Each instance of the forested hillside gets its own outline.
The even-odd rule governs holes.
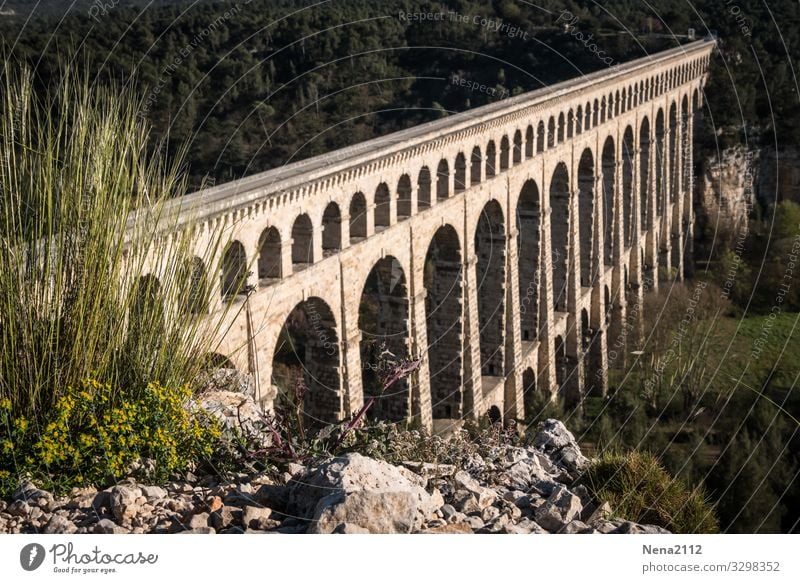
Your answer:
[[[725,3],[706,0],[688,5],[682,0],[665,0],[656,6],[633,0],[605,2],[544,0],[540,5],[509,1],[477,2],[466,0],[427,3],[368,0],[318,2],[243,0],[239,2],[156,2],[80,3],[68,11],[62,3],[40,5],[33,19],[7,16],[0,20],[5,50],[16,58],[38,65],[43,85],[66,54],[76,54],[76,61],[101,76],[131,82],[147,104],[157,139],[167,138],[173,145],[189,140],[192,182],[195,187],[206,174],[218,182],[257,172],[520,92],[529,90],[684,42],[690,26],[701,36],[715,31],[721,39],[722,53],[716,57],[708,92],[712,125],[723,132],[707,131],[707,138],[723,139],[723,146],[743,138],[742,127],[772,141],[771,130],[778,130],[778,140],[796,142],[800,115],[790,56],[797,55],[800,14],[797,3],[747,3],[737,18]],[[451,83],[454,74],[493,88],[494,92],[473,91]],[[420,20],[400,14],[424,12],[442,14],[442,20]],[[572,33],[563,29],[566,21],[573,25]]]
[[[756,65],[744,39],[725,18],[694,15],[676,0],[659,4],[658,12],[648,10],[644,2],[611,2],[602,7],[592,2],[542,2],[541,8],[523,3],[467,1],[420,3],[368,0],[323,2],[312,6],[296,1],[255,0],[238,2],[153,3],[128,2],[80,5],[69,11],[45,4],[42,17],[25,20],[21,14],[1,19],[5,50],[17,58],[37,65],[44,85],[65,55],[76,54],[76,62],[103,77],[131,82],[144,100],[156,131],[154,139],[167,139],[174,145],[189,140],[192,182],[195,187],[206,174],[218,182],[253,173],[531,89],[683,42],[690,26],[705,35],[704,19],[723,34],[725,50],[745,53],[735,72],[745,118],[761,113],[765,105],[759,96]],[[762,67],[777,70],[766,78],[779,86],[787,63],[770,32],[766,46],[753,48]],[[743,125],[727,102],[736,96],[729,89],[711,93],[725,111],[714,121],[735,127]],[[797,103],[773,102],[783,126],[793,129]],[[474,92],[451,82],[455,74],[497,90]],[[421,12],[442,14],[442,20],[420,20],[400,14]],[[779,20],[795,19],[798,8],[793,4]],[[715,76],[716,86],[732,84],[723,74]],[[789,101],[792,92],[781,85],[775,89]],[[567,20],[575,27],[572,35],[562,27]],[[709,13],[717,11],[712,2],[704,2]],[[786,34],[796,34],[796,29],[785,28]]]

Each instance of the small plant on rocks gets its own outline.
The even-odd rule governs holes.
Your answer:
[[[138,397],[115,390],[112,386],[93,379],[84,379],[77,388],[67,388],[38,430],[23,416],[12,416],[9,400],[0,401],[0,419],[9,437],[0,442],[0,491],[4,497],[17,486],[20,476],[28,474],[38,482],[62,491],[76,486],[108,484],[132,473],[132,467],[149,468],[147,478],[153,480],[165,480],[173,473],[185,470],[199,460],[208,459],[215,452],[220,434],[218,424],[190,402],[191,392],[187,387],[166,387],[157,382],[149,383]]]
[[[402,431],[397,424],[383,421],[371,421],[367,415],[380,395],[369,397],[358,411],[342,422],[316,427],[308,423],[303,407],[308,388],[300,373],[290,389],[279,395],[274,414],[267,414],[264,429],[271,437],[271,445],[267,447],[252,447],[246,435],[231,445],[231,449],[239,452],[239,463],[255,467],[255,463],[284,465],[291,462],[304,462],[313,458],[337,455],[351,451],[366,452],[374,450],[376,457],[386,458],[393,446],[391,436],[397,435]],[[383,394],[396,383],[414,374],[419,367],[420,359],[400,358],[387,361],[379,369],[384,372],[381,381]],[[386,448],[383,456],[378,455],[381,448]]]
[[[649,453],[635,450],[626,453],[606,452],[589,467],[582,480],[593,496],[601,502],[608,502],[618,516],[630,521],[657,525],[676,533],[716,533],[719,528],[714,509],[700,489],[688,489],[680,478],[672,478],[663,468],[656,457]]]

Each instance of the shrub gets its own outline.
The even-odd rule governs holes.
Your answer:
[[[601,455],[589,468],[581,479],[595,499],[601,502],[608,502],[617,517],[641,523],[658,525],[676,533],[713,533],[719,530],[714,510],[701,489],[688,489],[680,479],[672,478],[659,463],[656,457],[646,452],[633,451],[626,453],[607,452]]]
[[[174,211],[170,200],[185,193],[181,156],[168,161],[160,150],[148,154],[149,128],[139,113],[142,107],[119,88],[95,86],[65,67],[54,89],[44,94],[38,90],[32,73],[7,59],[0,73],[0,344],[0,397],[6,422],[0,470],[11,481],[27,470],[72,484],[117,477],[137,455],[151,456],[164,473],[185,465],[189,456],[205,452],[195,421],[180,415],[177,408],[189,385],[206,365],[225,315],[205,316],[222,241],[213,237],[196,250],[190,229],[179,228],[191,210]]]
[[[406,429],[396,424],[385,422],[378,422],[366,426],[353,435],[352,439],[343,445],[343,451],[356,451],[365,455],[396,464],[406,461],[413,461],[437,464],[450,464],[463,467],[469,464],[469,460],[476,454],[488,461],[496,460],[502,451],[502,445],[517,440],[515,432],[504,430],[501,424],[494,424],[484,428],[471,427],[458,430],[446,438],[420,429]]]
[[[32,73],[7,60],[1,72],[0,123],[0,346],[0,396],[10,400],[14,413],[34,422],[62,396],[67,387],[77,387],[83,378],[92,377],[119,390],[141,392],[154,378],[172,387],[189,382],[203,365],[203,355],[214,351],[216,319],[198,317],[187,302],[206,303],[216,269],[211,269],[220,241],[212,240],[199,252],[194,248],[190,229],[178,229],[178,215],[167,202],[185,193],[181,158],[167,160],[160,151],[148,155],[149,128],[138,114],[142,105],[113,87],[97,87],[65,68],[55,89],[45,94],[37,91]],[[204,273],[192,268],[197,257],[206,265]]]
[[[78,388],[68,388],[45,419],[40,431],[23,416],[12,417],[10,400],[0,401],[0,420],[6,428],[9,437],[0,443],[0,493],[7,495],[17,484],[17,475],[28,475],[41,484],[51,485],[58,490],[91,484],[102,485],[132,473],[135,465],[139,466],[148,479],[162,480],[214,454],[221,431],[216,422],[192,404],[189,387],[169,388],[156,382],[150,383],[138,398],[119,397],[126,394],[96,380],[82,380]],[[4,468],[15,468],[15,474]]]

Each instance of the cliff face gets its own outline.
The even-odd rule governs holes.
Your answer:
[[[704,160],[697,182],[696,200],[699,207],[698,212],[707,229],[713,231],[717,236],[724,235],[736,236],[748,228],[747,220],[754,204],[758,203],[769,206],[783,200],[800,201],[800,150],[794,147],[747,149],[741,145],[723,151],[719,156],[709,157]]]
[[[722,151],[720,156],[706,159],[703,164],[701,174],[697,182],[697,200],[701,206],[700,212],[709,227],[716,231],[722,230],[732,233],[739,233],[741,229],[747,229],[747,220],[756,198],[756,187],[761,169],[760,164],[761,152],[739,146]]]

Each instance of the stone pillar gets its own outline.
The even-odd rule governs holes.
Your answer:
[[[608,392],[608,361],[607,330],[604,328],[596,329],[592,328],[592,336],[589,347],[589,360],[591,368],[591,377],[586,377],[587,393],[595,397],[605,397]]]
[[[537,372],[537,381],[540,389],[543,393],[548,394],[555,400],[558,387],[555,366],[555,335],[553,330],[554,314],[553,304],[554,300],[551,229],[552,209],[549,202],[550,178],[542,175],[542,194],[544,202],[542,209],[540,248],[541,266],[540,270],[539,327],[540,328],[538,358],[539,368]]]
[[[389,190],[389,225],[391,226],[396,225],[398,221],[397,212],[397,203],[396,190],[393,195],[391,188]]]
[[[607,370],[609,365],[608,358],[608,331],[605,321],[605,316],[603,308],[604,276],[602,275],[597,278],[591,292],[590,323],[593,333],[589,349],[589,361],[591,365],[587,373],[585,385],[587,389],[591,387],[595,395],[606,395],[608,386],[608,379]]]
[[[447,192],[448,194],[447,199],[452,198],[455,194],[455,158],[448,161],[448,168],[449,170],[447,178]]]
[[[656,208],[656,171],[657,145],[655,137],[656,120],[653,114],[654,110],[651,108],[649,141],[650,145],[650,153],[648,163],[649,170],[648,183],[648,206],[647,213],[648,217],[647,232],[645,246],[645,256],[646,270],[652,282],[652,290],[657,289],[658,283],[657,273],[658,265],[657,213]]]
[[[670,123],[669,108],[668,102],[665,106],[665,120],[662,161],[662,174],[663,196],[664,203],[663,207],[660,227],[659,264],[662,267],[665,274],[669,274],[671,267],[671,220],[672,170],[670,156],[670,146],[672,138],[672,131],[669,126]]]
[[[641,247],[641,236],[643,231],[643,227],[641,219],[641,184],[640,186],[641,174],[640,166],[641,158],[641,151],[638,132],[634,131],[633,141],[634,140],[632,155],[632,214],[631,231],[632,249],[638,253]]]
[[[341,239],[340,244],[342,251],[350,246],[350,216],[348,212],[342,212],[341,217]]]
[[[354,296],[349,289],[350,283],[344,274],[353,267],[343,264],[340,259],[339,266],[340,296],[342,300],[340,322],[341,361],[342,365],[341,375],[343,390],[342,407],[346,417],[355,414],[364,402],[360,349],[361,332],[358,326],[358,313],[360,305],[360,293]],[[353,296],[350,302],[348,296]]]
[[[239,242],[244,247],[247,273],[244,284],[246,286],[252,286],[257,289],[258,281],[259,239],[260,233],[253,232],[253,228],[247,229],[244,224],[240,224],[240,227],[236,234]],[[240,291],[244,294],[244,289]],[[169,254],[169,251],[164,252]]]
[[[615,179],[613,229],[612,233],[615,241],[613,248],[611,279],[609,289],[612,309],[610,314],[609,335],[611,339],[609,345],[615,349],[615,358],[609,360],[608,365],[617,368],[624,368],[627,356],[627,348],[626,309],[627,305],[624,272],[624,249],[622,215],[624,211],[622,191],[622,174],[621,145],[618,140],[615,155]]]
[[[600,379],[600,389],[604,394],[608,381],[605,369],[611,366],[620,367],[624,361],[624,351],[620,352],[617,347],[624,338],[622,326],[625,315],[625,302],[622,291],[623,285],[623,274],[622,261],[624,245],[622,234],[622,176],[621,145],[618,138],[615,143],[614,162],[614,198],[611,234],[613,238],[611,262],[611,281],[606,276],[608,270],[605,261],[605,244],[606,230],[604,209],[606,192],[603,187],[604,178],[601,172],[598,176],[598,192],[603,192],[603,197],[597,197],[601,201],[600,210],[595,221],[596,238],[598,247],[601,251],[599,257],[601,268],[595,289],[592,293],[593,299],[592,303],[591,322],[599,333],[601,345],[605,346],[602,356],[593,360],[603,362],[603,368]],[[609,306],[605,301],[605,290],[607,286],[609,291]],[[609,315],[605,310],[612,310]],[[613,354],[608,353],[613,350]]]
[[[692,101],[689,97],[688,102],[686,149],[686,167],[687,185],[684,193],[683,220],[685,224],[684,235],[686,240],[684,248],[684,269],[686,277],[692,277],[694,270],[693,254],[694,232],[694,211],[693,206],[694,184],[693,148],[694,132],[694,112],[692,108]]]
[[[292,252],[292,239],[290,238],[281,241],[280,259],[281,269],[281,278],[285,278],[293,273]]]
[[[481,368],[480,339],[479,335],[480,325],[477,304],[476,266],[477,258],[474,254],[474,244],[467,236],[464,248],[464,325],[463,355],[464,363],[464,418],[477,420],[483,412],[483,401]],[[464,233],[470,233],[466,228]]]
[[[353,415],[361,408],[364,403],[363,383],[362,383],[360,350],[361,332],[358,328],[358,317],[357,313],[345,319],[345,324],[343,328],[342,351],[344,393],[343,398],[343,408],[346,415]],[[347,306],[342,311],[347,311]]]
[[[499,143],[495,142],[495,149],[493,157],[487,148],[484,157],[484,165],[482,169],[482,181],[492,178],[498,175],[499,171],[498,163],[499,157]],[[491,168],[493,173],[492,176],[489,176],[487,169]]]
[[[420,365],[416,372],[412,374],[409,380],[409,389],[411,397],[411,405],[408,415],[422,427],[430,431],[433,427],[429,364],[425,301],[427,293],[424,284],[425,249],[419,251],[415,250],[415,240],[413,228],[407,227],[409,252],[410,271],[407,275],[409,300],[408,311],[408,350],[410,358],[420,358]],[[421,265],[423,269],[418,269],[416,265]]]
[[[627,294],[628,322],[632,326],[628,346],[638,348],[642,343],[644,336],[642,313],[643,303],[643,295],[645,287],[643,267],[641,259],[642,255],[642,247],[641,242],[642,234],[640,188],[640,162],[641,150],[637,142],[634,151],[633,176],[633,204],[632,243],[629,265],[629,283],[631,288]],[[634,136],[634,140],[638,140],[638,136]]]
[[[579,406],[583,396],[582,326],[578,300],[581,296],[580,277],[579,247],[574,243],[579,240],[579,212],[576,164],[573,159],[572,170],[569,177],[570,184],[569,219],[569,252],[567,274],[567,308],[568,316],[567,320],[566,345],[567,367],[565,381],[566,387],[560,387],[567,406]]]
[[[312,226],[313,233],[312,236],[312,257],[311,264],[316,263],[322,259],[323,259],[322,236],[322,227]]]
[[[256,331],[255,340],[257,349],[256,354],[257,365],[259,376],[259,382],[255,383],[256,394],[254,396],[256,402],[262,410],[274,410],[274,400],[276,395],[271,392],[272,380],[272,368],[273,364],[272,359],[273,355],[263,349],[264,344],[268,342],[267,338],[278,338],[282,326],[282,324],[268,325]],[[339,334],[341,331],[337,329],[335,333]]]
[[[622,173],[621,150],[619,142],[615,142],[615,149],[613,206],[612,229],[612,294],[623,287],[624,283],[623,262],[624,241],[622,232],[624,207],[622,193]],[[602,236],[605,237],[605,229]]]
[[[683,135],[682,120],[680,108],[680,101],[675,108],[677,118],[675,144],[675,166],[672,173],[673,181],[673,189],[675,202],[672,209],[671,218],[672,223],[671,236],[671,264],[676,270],[676,280],[683,281],[684,264],[683,249],[684,244],[682,219],[683,213],[683,182],[682,178],[683,158]]]
[[[375,233],[375,219],[374,215],[376,206],[374,202],[367,201],[366,208],[366,236],[369,237],[373,236]]]
[[[414,358],[422,358],[419,368],[411,377],[409,390],[411,391],[412,407],[410,414],[424,428],[430,431],[433,426],[429,363],[427,356],[427,335],[425,301],[426,291],[421,285],[419,291],[414,290],[410,303],[410,340],[409,353]]]
[[[509,191],[506,217],[510,219],[506,221],[507,227],[506,263],[505,332],[505,356],[504,419],[514,419],[523,420],[525,415],[523,397],[522,371],[519,365],[522,360],[522,351],[520,325],[520,310],[518,262],[518,231],[511,217],[515,216],[510,203],[511,199]]]

